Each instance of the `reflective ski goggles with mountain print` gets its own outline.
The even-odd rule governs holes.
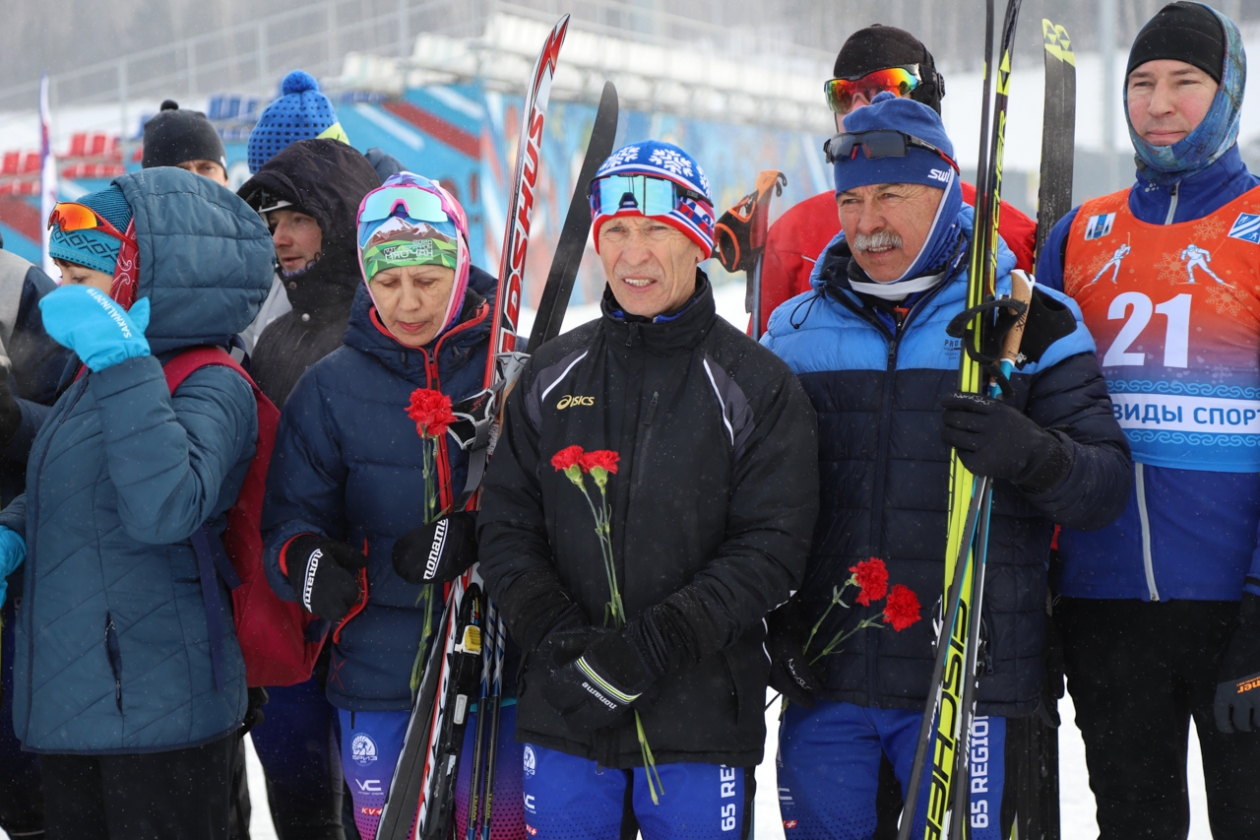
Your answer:
[[[704,195],[665,179],[646,175],[611,175],[592,181],[589,193],[590,205],[594,216],[612,216],[627,210],[636,210],[644,216],[666,216],[684,207],[684,202],[689,200],[708,207],[710,202]]]
[[[441,197],[433,192],[411,186],[382,188],[369,193],[365,198],[358,217],[358,223],[382,221],[392,216],[399,207],[403,208],[406,215],[414,220],[432,222],[447,222],[451,220],[444,209]]]
[[[889,129],[881,129],[871,131],[850,133],[846,132],[835,135],[824,143],[824,150],[827,164],[832,164],[839,160],[850,159],[855,156],[859,147],[870,160],[892,157],[905,157],[908,150],[913,147],[921,148],[938,155],[960,174],[960,170],[957,163],[936,146],[912,135]]]
[[[868,104],[878,93],[888,91],[899,97],[906,97],[922,82],[918,64],[886,68],[855,78],[834,78],[824,83],[824,91],[829,105],[835,113],[842,116],[852,110],[855,97],[862,96]]]

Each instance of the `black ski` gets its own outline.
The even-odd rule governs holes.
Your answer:
[[[587,195],[590,183],[599,167],[612,153],[618,124],[619,108],[617,93],[613,82],[605,82],[583,162],[573,193],[527,345],[527,351],[533,353],[539,346],[559,335],[592,224]]]
[[[1045,78],[1045,94],[1035,253],[1039,256],[1043,244],[1054,224],[1071,210],[1074,162],[1075,110],[1076,99],[1074,55],[1070,37],[1064,27],[1043,18]]]
[[[1059,798],[1058,701],[1063,695],[1063,673],[1054,652],[1057,638],[1049,603],[1047,607],[1047,668],[1040,707],[1034,716],[1007,720],[1007,784],[1015,795],[1014,833],[1022,840],[1059,840],[1062,831]],[[1064,27],[1043,18],[1045,94],[1035,253],[1037,258],[1053,226],[1069,212],[1072,206],[1075,120],[1075,61],[1070,36]]]

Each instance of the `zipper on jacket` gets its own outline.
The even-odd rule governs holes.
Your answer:
[[[115,683],[115,696],[116,704],[119,714],[123,712],[121,693],[121,665],[120,648],[117,631],[111,615],[108,611],[106,616],[105,639],[106,653]]]
[[[947,283],[940,284],[913,304],[903,318],[895,332],[890,332],[881,320],[863,306],[857,305],[843,293],[832,292],[832,296],[869,323],[888,340],[888,348],[882,398],[871,516],[871,530],[876,556],[884,555],[883,530],[881,524],[883,508],[883,496],[888,460],[886,456],[889,440],[896,373],[896,361],[900,338],[906,333],[913,318],[926,302],[934,298]],[[867,684],[867,703],[879,709],[877,662],[879,635],[868,633],[866,646]]]
[[[1171,187],[1170,196],[1170,205],[1164,223],[1166,225],[1170,225],[1174,223],[1174,217],[1178,205],[1179,191],[1179,182],[1175,182]]]
[[[1144,465],[1139,462],[1135,464],[1136,484],[1136,492],[1140,522],[1141,540],[1144,572],[1151,602],[1160,602],[1160,596],[1156,584],[1153,567],[1150,526],[1145,494],[1144,475]]]

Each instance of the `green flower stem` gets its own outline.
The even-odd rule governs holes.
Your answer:
[[[863,619],[855,628],[848,632],[839,631],[817,656],[810,660],[811,665],[834,652],[842,643],[860,631],[872,627],[881,629],[885,626],[879,622],[882,617],[882,612],[879,617]]]
[[[856,585],[856,574],[853,574],[846,582],[843,587],[833,587],[833,596],[831,601],[822,615],[814,625],[802,649],[802,653],[806,653],[815,636],[833,608],[838,604],[848,610],[849,605],[843,601],[841,597],[846,590],[851,586]]]
[[[647,739],[639,712],[635,710],[636,729],[651,797],[654,805],[659,805],[658,790],[660,795],[664,794],[663,785],[661,781],[655,759]]]
[[[606,494],[607,472],[597,467],[591,470],[600,493],[601,503],[597,509],[585,485],[585,479],[576,468],[563,471],[569,479],[582,493],[595,521],[595,532],[599,541],[609,586],[610,598],[605,611],[605,624],[610,616],[615,629],[621,630],[627,622],[624,606],[617,581],[616,567],[611,538],[610,511]],[[664,792],[657,765],[646,735],[639,712],[635,709],[636,732],[653,804],[659,806],[659,798]]]

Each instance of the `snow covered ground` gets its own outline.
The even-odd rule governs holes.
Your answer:
[[[1069,696],[1059,706],[1064,725],[1060,728],[1060,761],[1062,837],[1066,840],[1090,840],[1097,837],[1094,797],[1089,789],[1083,741],[1074,723],[1074,712]],[[781,840],[784,836],[779,816],[774,758],[777,748],[778,707],[776,703],[766,714],[768,732],[765,762],[756,770],[755,837],[759,840]],[[267,807],[264,778],[251,742],[246,756],[253,812],[251,826],[251,840],[277,840]],[[1189,770],[1189,786],[1191,793],[1191,824],[1189,840],[1209,840],[1202,769],[1197,738],[1191,726]],[[734,282],[718,288],[715,294],[718,312],[741,329],[746,328],[748,317],[744,310],[744,286]],[[599,312],[597,303],[570,308],[564,323],[565,331],[597,317]],[[534,312],[524,309],[521,318],[521,333],[527,336],[532,325]],[[7,836],[0,830],[0,839],[8,840]]]

